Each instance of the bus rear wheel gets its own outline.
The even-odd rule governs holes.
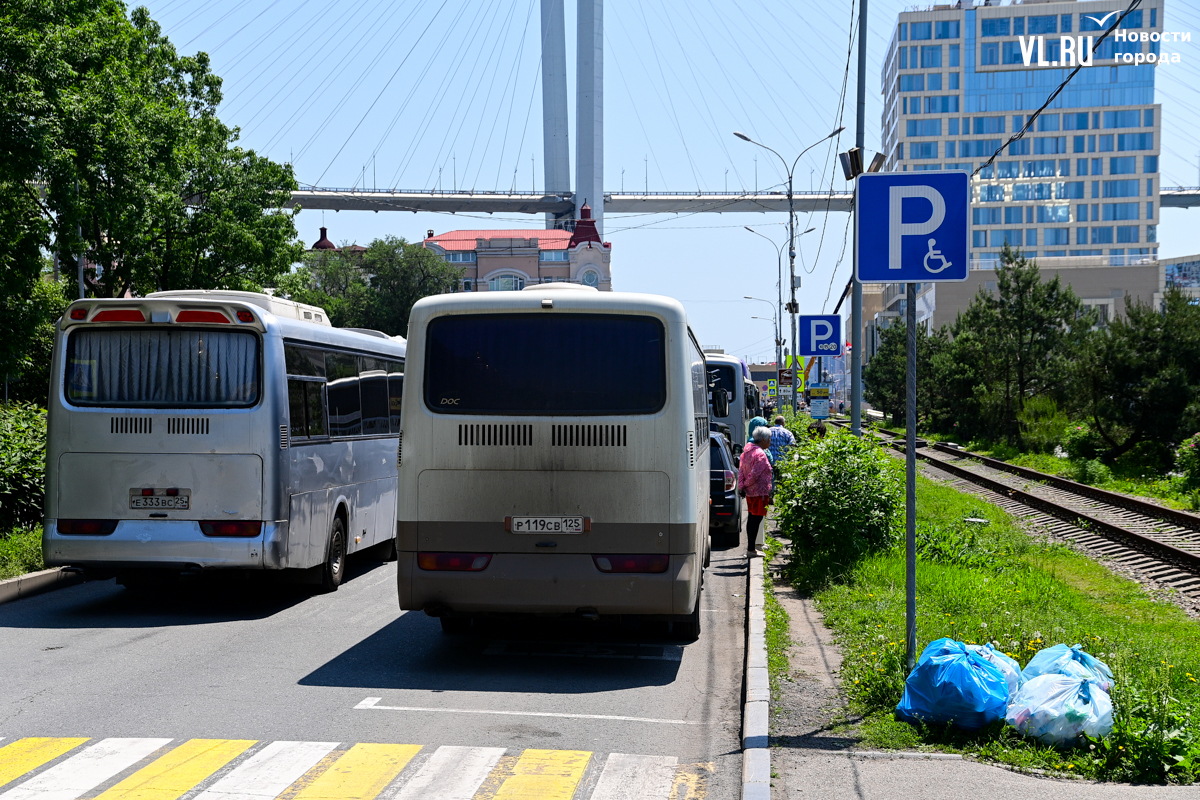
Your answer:
[[[326,558],[322,573],[322,589],[326,592],[336,592],[342,581],[346,562],[346,543],[345,526],[341,517],[335,517],[330,536]]]

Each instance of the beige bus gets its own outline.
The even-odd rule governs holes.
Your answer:
[[[690,640],[699,636],[701,579],[708,553],[708,383],[705,359],[679,302],[655,295],[600,292],[574,284],[554,283],[512,292],[464,293],[425,298],[413,307],[409,328],[408,392],[403,395],[397,517],[399,606],[439,617],[446,632],[465,632],[477,615],[503,613],[574,615],[591,618],[613,615],[644,615],[669,621],[675,635]]]

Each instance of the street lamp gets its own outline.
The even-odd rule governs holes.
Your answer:
[[[783,342],[780,336],[778,316],[776,312],[775,304],[767,300],[750,296],[744,296],[744,299],[752,300],[765,303],[771,308],[773,316],[772,320],[775,326],[775,340],[777,360],[777,369],[782,368],[781,355],[781,349]],[[755,319],[766,319],[759,317],[751,317]]]
[[[794,229],[795,219],[793,185],[794,170],[800,158],[809,150],[821,143],[838,135],[845,127],[838,127],[825,137],[802,150],[790,166],[784,157],[772,148],[754,140],[740,131],[735,131],[734,136],[774,153],[780,160],[788,174],[787,195],[789,207],[789,259],[791,283],[788,310],[791,315],[792,352],[795,353],[797,349],[796,316],[798,309],[795,292],[795,243],[796,235]],[[793,414],[797,407],[797,392],[792,392]]]
[[[783,243],[777,245],[774,240],[748,226],[743,226],[745,230],[768,241],[777,250],[777,313],[780,317],[783,313],[782,292],[782,272],[781,259]],[[777,369],[783,369],[782,349],[783,342],[777,331],[776,337],[777,353]],[[799,234],[800,236],[813,232],[816,228],[810,228]],[[746,297],[746,299],[761,299],[757,298]]]

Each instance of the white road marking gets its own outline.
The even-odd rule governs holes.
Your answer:
[[[604,768],[590,800],[667,800],[671,792],[677,761],[677,757],[620,754],[612,753],[608,757]]]
[[[704,723],[691,721],[611,715],[596,715],[569,713],[512,711],[473,709],[462,709],[431,707],[387,706],[378,705],[382,698],[369,696],[353,708],[357,710],[381,710],[419,712],[472,714],[538,717],[573,719],[588,719],[686,725],[699,725]],[[5,799],[0,795],[0,800]]]
[[[198,796],[195,800],[271,800],[282,793],[337,746],[338,742],[309,742],[275,741],[260,750]]]
[[[18,786],[0,794],[0,800],[74,800],[109,779],[132,766],[155,751],[171,742],[168,738],[108,738],[99,742]]]
[[[427,797],[439,800],[470,800],[506,751],[502,748],[442,746],[438,748],[415,776],[407,782],[394,800],[422,800]]]

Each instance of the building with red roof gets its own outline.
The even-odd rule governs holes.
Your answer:
[[[553,282],[573,282],[595,287],[602,291],[612,291],[610,266],[611,243],[601,241],[591,216],[591,208],[585,204],[573,230],[459,230],[436,235],[431,230],[422,244],[465,269],[461,287],[466,291],[518,290],[528,285]]]

